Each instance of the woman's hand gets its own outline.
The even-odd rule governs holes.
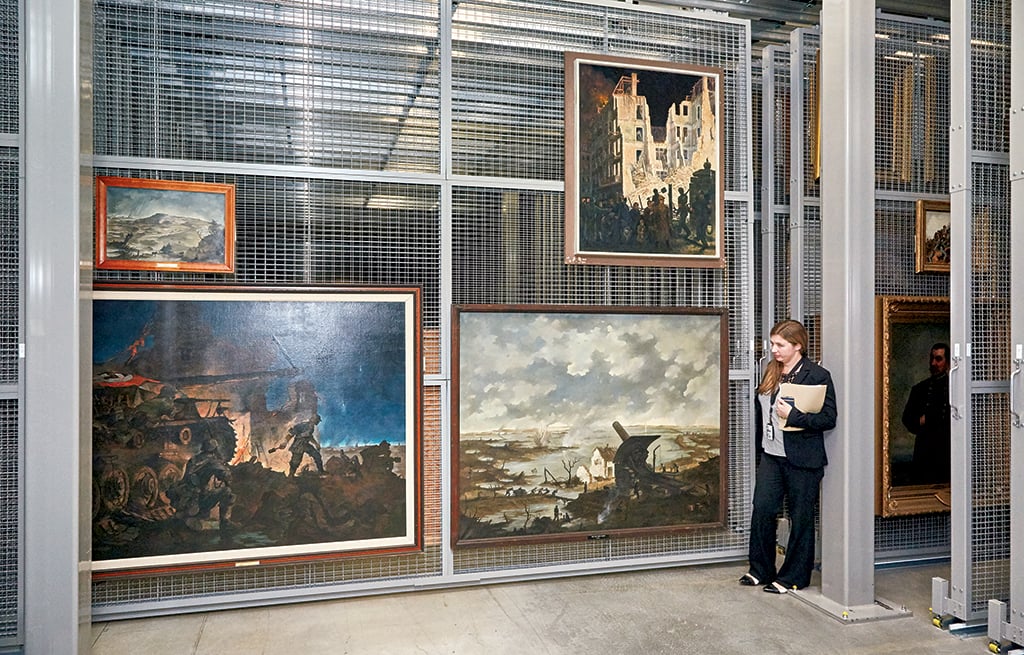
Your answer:
[[[792,408],[790,404],[779,397],[774,406],[774,411],[779,417],[779,418],[784,420],[788,418]]]

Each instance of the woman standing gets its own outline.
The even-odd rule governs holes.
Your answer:
[[[754,492],[749,547],[749,571],[740,578],[739,583],[746,586],[764,585],[764,591],[779,594],[809,586],[814,561],[815,539],[815,506],[827,461],[824,443],[824,432],[835,427],[837,415],[835,389],[829,372],[806,357],[808,334],[803,325],[796,320],[783,320],[772,329],[770,337],[772,358],[757,389],[755,405],[756,447],[759,459]],[[820,412],[805,413],[779,397],[780,384],[787,382],[806,385],[826,385],[825,397]],[[784,561],[780,569],[776,568],[777,519],[785,500],[788,507],[791,527]],[[782,425],[802,429],[784,432]]]

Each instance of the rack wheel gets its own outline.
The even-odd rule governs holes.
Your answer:
[[[998,655],[1004,655],[1010,652],[1010,651],[1013,646],[1012,642],[990,640],[988,646],[989,651]]]
[[[941,629],[946,630],[954,623],[957,622],[956,617],[951,615],[932,615],[932,624]]]

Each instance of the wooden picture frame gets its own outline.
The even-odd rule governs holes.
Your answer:
[[[230,184],[186,182],[101,176],[96,178],[96,265],[98,269],[230,273],[234,271],[235,237],[235,186]]]
[[[913,385],[929,377],[929,354],[933,345],[939,343],[949,344],[950,326],[949,298],[943,297],[878,296],[876,304],[876,514],[887,517],[949,511],[950,493],[949,472],[916,470],[921,466],[914,462],[915,436],[904,426],[902,418]],[[949,442],[936,446],[949,448]],[[948,401],[948,385],[944,399]]]
[[[465,305],[453,307],[452,498],[452,543],[457,547],[606,538],[720,527],[726,519],[728,443],[728,334],[726,310],[717,308],[487,305]]]
[[[96,577],[267,564],[367,554],[414,552],[422,549],[421,373],[420,290],[415,287],[350,287],[244,288],[219,286],[98,285],[93,299],[93,447],[92,567]]]
[[[944,201],[918,199],[915,204],[915,273],[949,273],[951,252],[950,233],[950,202]]]
[[[698,267],[724,267],[724,168],[723,161],[722,70],[710,67],[569,51],[565,55],[565,263],[574,264]]]

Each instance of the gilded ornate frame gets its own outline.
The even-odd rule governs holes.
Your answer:
[[[897,408],[902,406],[912,385],[907,378],[923,368],[930,345],[938,341],[949,341],[949,299],[945,297],[880,296],[876,300],[876,513],[884,517],[900,516],[949,511],[950,484],[898,484],[894,472],[894,459],[899,449],[899,441],[908,439]],[[928,375],[925,368],[918,377]]]

